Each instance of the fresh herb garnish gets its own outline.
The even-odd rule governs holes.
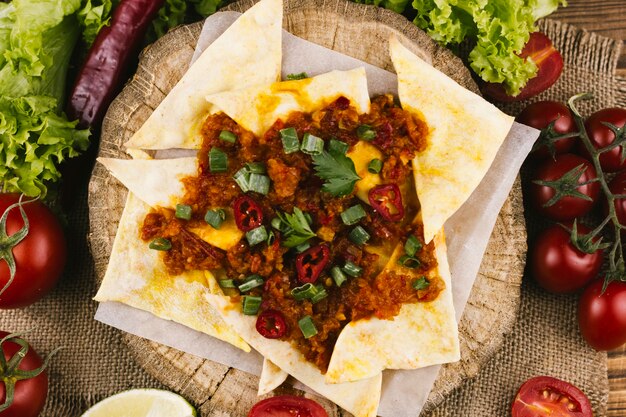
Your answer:
[[[295,207],[293,214],[286,213],[277,213],[281,223],[279,230],[283,233],[286,238],[282,243],[284,247],[295,247],[301,245],[316,235],[312,230],[310,224],[305,215],[299,208]]]
[[[329,193],[334,196],[345,196],[352,192],[357,181],[362,178],[357,175],[353,161],[347,156],[337,152],[331,152],[323,151],[321,154],[311,156],[315,167],[316,175],[326,181],[322,187],[322,190]]]

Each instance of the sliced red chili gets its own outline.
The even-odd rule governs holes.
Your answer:
[[[341,110],[345,110],[349,107],[350,103],[350,100],[347,98],[343,96],[340,96],[335,102],[336,107]]]
[[[296,267],[299,281],[303,283],[314,283],[319,277],[323,270],[329,262],[330,258],[330,249],[325,245],[320,245],[313,247],[298,255],[296,259]]]
[[[282,313],[276,310],[265,310],[259,314],[256,323],[256,330],[264,337],[270,339],[276,339],[285,335],[288,331],[288,327],[285,319]]]
[[[385,220],[397,222],[401,220],[404,215],[404,210],[401,193],[397,184],[386,184],[376,186],[369,191],[368,198],[371,205]]]
[[[233,205],[235,221],[238,228],[243,231],[246,232],[261,226],[263,222],[263,213],[260,205],[250,197],[246,196],[241,196],[236,199],[235,200]]]

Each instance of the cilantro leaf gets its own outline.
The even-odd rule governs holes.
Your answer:
[[[321,189],[335,196],[344,196],[350,194],[353,190],[356,183],[361,178],[357,175],[353,161],[348,157],[339,152],[330,152],[324,151],[320,154],[311,156],[315,167],[316,175],[326,181]]]
[[[298,208],[294,207],[294,214],[284,213],[277,213],[278,217],[282,222],[280,229],[286,238],[282,243],[284,247],[295,247],[302,244],[316,235],[312,230],[308,220],[304,213]]]

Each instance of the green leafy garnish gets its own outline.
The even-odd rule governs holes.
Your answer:
[[[329,193],[334,196],[345,196],[352,192],[357,181],[362,178],[357,175],[353,161],[348,157],[340,153],[323,151],[321,154],[311,156],[315,167],[316,175],[326,181],[322,187],[322,190]]]
[[[286,238],[282,243],[286,247],[297,247],[316,235],[312,230],[310,224],[305,215],[299,208],[295,207],[293,214],[286,213],[277,213],[279,220],[280,218],[281,225],[280,229]]]

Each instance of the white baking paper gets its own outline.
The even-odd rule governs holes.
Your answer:
[[[477,275],[484,252],[499,212],[508,195],[522,163],[540,132],[534,129],[515,123],[482,182],[464,205],[445,224],[452,281],[453,296],[457,319],[459,321]],[[100,303],[95,319],[128,332],[216,362],[259,375],[261,371],[262,357],[256,352],[246,353],[228,344],[174,322],[162,319],[144,311],[115,302]],[[384,93],[397,93],[397,80],[395,74],[296,37],[283,31],[283,78],[288,74],[306,72],[310,77],[335,69],[346,70],[364,66],[367,72],[370,96]],[[378,414],[383,417],[418,417],[440,369],[438,365],[416,370],[384,371],[382,396]],[[206,20],[193,60],[241,14],[234,12],[219,12]]]

